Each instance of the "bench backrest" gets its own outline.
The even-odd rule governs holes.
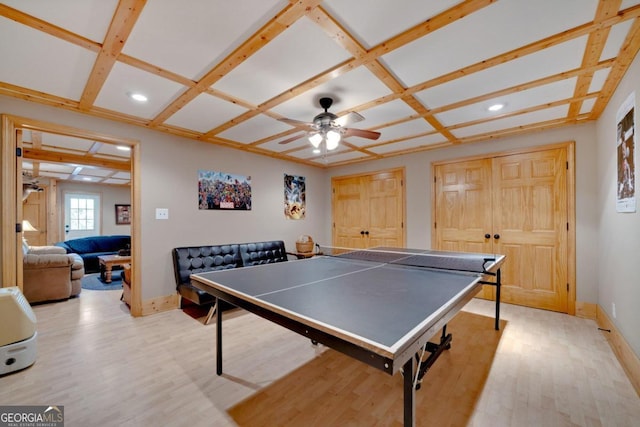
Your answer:
[[[182,285],[190,285],[190,275],[196,273],[219,270],[234,268],[243,266],[242,260],[240,256],[238,244],[230,244],[226,245],[217,245],[173,248],[174,270],[176,279],[176,283],[178,288]]]
[[[287,261],[287,255],[283,241],[264,241],[266,242],[244,243],[239,245],[240,255],[244,266],[248,266]]]

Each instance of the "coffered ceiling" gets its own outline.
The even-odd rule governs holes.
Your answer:
[[[569,125],[598,118],[640,47],[640,0],[436,0],[233,0],[1,0],[0,9],[0,94],[11,96],[233,148],[321,167],[347,164],[459,144],[478,143],[500,137]],[[340,116],[355,111],[366,119],[348,126],[382,133],[377,141],[354,136],[345,137],[336,150],[314,154],[305,135],[307,128],[293,126],[278,119],[288,118],[307,122],[322,111],[317,101],[324,95],[335,99],[330,111]],[[143,93],[149,100],[143,103],[130,99],[132,93]],[[505,107],[493,113],[487,107],[499,103]]]

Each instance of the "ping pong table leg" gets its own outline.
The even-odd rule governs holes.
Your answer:
[[[500,305],[501,295],[501,272],[499,268],[496,273],[496,307],[495,312],[496,310],[495,319],[495,330],[499,330]]]
[[[415,391],[413,383],[414,375],[414,365],[413,358],[409,358],[403,368],[404,400],[404,427],[415,427]]]
[[[220,308],[220,302],[218,299],[217,304],[218,307],[216,315],[217,322],[216,327],[216,369],[217,375],[222,375],[222,311]]]

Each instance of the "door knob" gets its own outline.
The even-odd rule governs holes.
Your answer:
[[[487,233],[483,236],[487,239],[491,238],[491,235],[488,233]]]
[[[365,233],[364,229],[363,231],[362,229],[360,232],[361,235],[364,235]]]
[[[496,239],[500,239],[500,235],[498,234],[494,234],[493,238],[494,236],[494,239],[498,240]]]
[[[369,235],[369,231],[368,230],[364,232],[365,235]]]

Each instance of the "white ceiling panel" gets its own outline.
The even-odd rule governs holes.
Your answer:
[[[580,114],[586,114],[592,111],[593,108],[596,101],[595,97],[584,101],[583,102],[581,106]]]
[[[589,93],[597,92],[601,90],[609,74],[610,70],[609,68],[605,69],[599,70],[594,73],[589,89]]]
[[[333,97],[334,102],[329,112],[337,113],[343,111],[348,111],[352,108],[384,96],[392,92],[364,66],[358,68],[310,90],[301,95],[281,104],[273,109],[277,113],[288,118],[305,121],[310,121],[319,113],[323,111],[318,103],[319,98],[323,96]]]
[[[219,134],[220,137],[233,140],[244,143],[251,143],[282,132],[283,132],[291,128],[288,125],[273,119],[265,115],[258,115],[250,119]]]
[[[431,145],[447,142],[443,136],[439,134],[435,134],[412,139],[394,143],[371,147],[366,149],[378,154],[383,154],[393,152],[398,152],[425,147]]]
[[[122,158],[124,160],[128,160],[131,156],[131,150],[125,150],[117,147],[119,145],[104,143],[102,143],[97,153],[99,155],[104,155],[112,157]]]
[[[129,180],[122,180],[110,178],[107,179],[102,182],[102,183],[106,184],[121,185],[125,185],[129,184]]]
[[[461,138],[477,134],[483,134],[493,132],[500,129],[510,129],[519,126],[524,126],[540,122],[564,118],[568,112],[568,105],[565,105],[511,117],[496,120],[476,125],[453,130],[453,132],[457,137]]]
[[[388,54],[382,58],[391,70],[409,87],[420,83],[526,45],[539,38],[543,38],[592,20],[596,9],[597,0],[564,0],[560,2],[553,0],[512,0],[494,3],[470,15]]]
[[[430,108],[435,108],[496,91],[523,84],[528,81],[535,80],[580,67],[586,41],[586,37],[581,37],[524,57],[516,59],[492,68],[475,73],[423,91],[416,94],[417,98],[421,100],[424,105]],[[546,64],[541,68],[540,64]]]
[[[609,36],[606,43],[601,55],[600,60],[602,61],[608,59],[613,58],[617,56],[624,41],[631,27],[633,22],[630,20],[621,23],[612,27],[610,31]]]
[[[95,102],[96,106],[135,116],[151,119],[161,112],[180,92],[184,90],[184,86],[153,74],[146,73],[139,69],[120,63],[116,63]],[[147,96],[149,101],[145,103],[138,102],[131,99],[127,94],[139,92]]]
[[[311,146],[306,133],[298,133],[298,139],[288,142],[285,144],[281,144],[278,142],[287,140],[296,136],[295,134],[287,136],[283,138],[276,139],[268,142],[264,144],[259,145],[260,148],[267,149],[272,151],[281,152],[290,150],[302,147]]]
[[[412,120],[395,125],[379,129],[377,130],[382,133],[380,137],[376,142],[376,143],[414,136],[428,132],[433,131],[433,127],[423,118]],[[371,143],[371,140],[360,138],[349,138],[350,142],[353,139],[363,141],[367,141],[367,145]]]
[[[528,108],[546,104],[552,102],[571,98],[573,94],[576,79],[574,78],[534,88],[525,91],[512,93],[505,96],[469,105],[456,109],[437,114],[436,117],[441,123],[447,126],[483,119],[489,119],[499,114],[501,115],[522,110]],[[497,103],[504,103],[504,109],[494,113],[487,110],[488,107]]]
[[[395,100],[375,107],[364,110],[359,113],[366,119],[348,126],[351,127],[368,129],[385,124],[393,122],[397,120],[409,117],[417,113],[414,110],[402,100]]]
[[[202,93],[195,99],[168,119],[166,123],[172,125],[205,133],[214,128],[238,116],[247,111],[247,109],[236,104],[234,104],[206,93]]]
[[[94,145],[95,141],[70,136],[47,133],[43,133],[41,136],[42,145],[54,148],[61,148],[82,151],[87,151]]]
[[[326,70],[346,60],[350,55],[336,44],[332,39],[317,26],[306,18],[298,21],[264,48],[234,69],[215,84],[213,88],[246,100],[256,105],[260,104],[296,85],[316,75],[319,70]]]
[[[171,0],[153,0],[145,6],[124,48],[123,52],[191,79],[199,78],[210,68],[229,54],[247,37],[261,26],[288,2],[281,0],[190,0],[186,2]]]
[[[53,39],[43,33],[21,25],[5,18],[0,18],[1,37],[0,46],[0,81],[73,100],[79,100],[91,71],[96,57],[95,53],[59,39]],[[18,40],[20,43],[9,42]]]
[[[356,37],[365,48],[369,49],[399,34],[407,29],[415,26],[427,20],[460,2],[460,0],[442,0],[438,1],[408,0],[391,2],[387,0],[330,0],[325,2],[325,8],[345,27]]]
[[[65,29],[96,42],[103,42],[112,18],[118,4],[118,0],[3,0],[2,3],[16,9]]]
[[[50,172],[46,170],[41,170],[39,174],[40,177],[53,178],[60,180],[65,180],[70,178],[70,177],[69,173],[62,173]]]
[[[99,168],[91,168],[85,167],[80,171],[78,175],[83,176],[91,176],[104,177],[108,176],[112,174],[112,171],[110,170]]]
[[[63,174],[68,173],[73,173],[74,167],[66,164],[54,163],[40,163],[39,166],[41,171],[54,172]]]

